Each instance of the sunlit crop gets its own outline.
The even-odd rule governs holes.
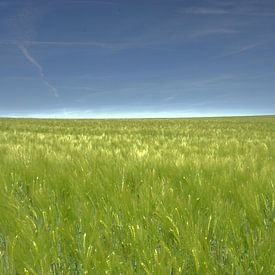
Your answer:
[[[0,274],[167,274],[275,274],[274,259],[275,187],[275,117],[246,117],[242,118],[113,120],[48,120],[0,119]]]

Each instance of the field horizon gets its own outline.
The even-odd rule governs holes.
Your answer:
[[[149,117],[151,116],[145,117],[130,117],[132,116],[126,117],[50,117],[44,116],[46,117],[26,116],[0,116],[0,120],[3,119],[23,119],[27,120],[27,119],[48,120],[134,120],[161,119],[165,120],[172,119],[206,119],[233,118],[260,118],[271,117],[275,117],[275,114],[252,114],[250,115],[224,115],[218,116],[220,115],[206,116],[183,116],[159,117],[155,116]]]

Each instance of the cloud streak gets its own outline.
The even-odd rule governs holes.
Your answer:
[[[208,29],[204,29],[196,31],[190,36],[193,38],[199,38],[207,36],[216,35],[230,35],[238,33],[239,32],[233,29],[225,28],[210,28]]]
[[[28,46],[32,45],[36,46],[61,46],[59,47],[68,46],[73,46],[71,47],[78,46],[86,46],[97,47],[106,48],[110,47],[108,43],[95,42],[91,42],[71,41],[47,41],[27,40],[21,40],[21,44],[28,45]],[[1,42],[0,40],[0,45],[17,45],[18,47],[18,41],[16,40],[2,40]],[[114,45],[118,45],[120,44],[116,44]]]
[[[51,47],[56,47],[56,48],[60,47],[75,48],[84,48],[99,49],[106,50],[119,51],[124,49],[135,48],[144,47],[147,45],[142,45],[136,44],[132,42],[96,42],[74,41],[48,41],[28,40],[20,40],[20,43],[29,46]],[[3,46],[14,45],[18,47],[18,41],[16,40],[0,40],[0,46]]]
[[[190,14],[197,15],[195,14],[202,15],[221,15],[228,14],[229,12],[228,10],[217,8],[199,7],[188,7],[190,8],[185,8],[181,10],[181,13],[186,14]]]
[[[260,42],[258,43],[257,43],[246,45],[238,49],[231,51],[220,56],[218,57],[220,58],[232,56],[237,55],[248,52],[257,48],[267,43],[265,42]]]
[[[215,16],[232,15],[257,16],[261,17],[261,16],[265,17],[266,16],[275,16],[275,11],[274,6],[267,5],[261,4],[263,5],[256,5],[252,2],[253,3],[248,3],[245,5],[243,5],[231,3],[231,5],[226,6],[219,4],[221,3],[211,6],[193,6],[182,8],[179,13],[190,15],[210,15]]]
[[[102,1],[92,0],[68,0],[63,2],[66,4],[94,4],[109,5],[114,5],[117,4],[111,1],[104,1],[100,0]]]
[[[92,50],[102,50],[108,53],[116,53],[124,50],[133,49],[139,49],[164,50],[169,50],[166,48],[158,45],[167,44],[167,41],[165,40],[162,42],[156,41],[158,42],[150,41],[136,41],[114,42],[93,42],[71,41],[48,41],[26,40],[21,40],[21,43],[27,46],[49,47],[62,48],[69,48],[67,49],[74,48],[84,48]],[[0,40],[0,46],[14,45],[18,46],[18,42],[15,40]]]
[[[39,74],[40,78],[42,82],[52,93],[57,99],[59,96],[57,89],[51,84],[46,80],[43,70],[43,68],[38,62],[29,52],[26,47],[19,43],[18,48],[24,56],[37,70]]]

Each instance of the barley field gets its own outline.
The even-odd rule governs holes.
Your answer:
[[[275,116],[255,117],[177,119],[87,120],[4,119],[0,119],[0,274],[275,274]]]

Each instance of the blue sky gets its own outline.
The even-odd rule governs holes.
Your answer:
[[[211,0],[205,1],[147,0],[129,1],[111,0],[56,0],[52,1],[26,0],[0,0],[0,116],[51,117],[158,117],[275,114],[275,0]]]

